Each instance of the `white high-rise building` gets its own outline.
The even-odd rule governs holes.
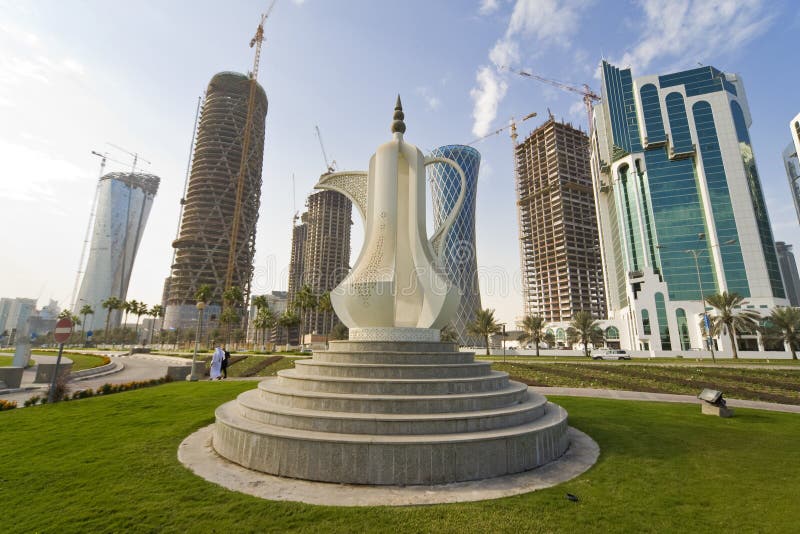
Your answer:
[[[775,305],[787,305],[772,232],[749,135],[750,113],[741,77],[707,66],[678,73],[633,78],[630,69],[620,69],[602,62],[602,101],[594,107],[594,131],[592,141],[592,170],[600,231],[609,315],[620,327],[622,348],[680,351],[705,346],[701,320],[704,310],[703,297],[726,291],[745,296],[747,307],[766,315]],[[740,347],[756,351],[761,345],[756,335],[740,335]],[[717,339],[724,346],[726,336]]]
[[[76,310],[87,304],[93,308],[93,325],[97,328],[105,328],[107,312],[102,306],[102,302],[113,296],[125,301],[132,270],[138,249],[160,179],[151,174],[115,172],[104,175],[100,180],[95,220],[89,256],[76,302]],[[111,316],[109,327],[118,327],[122,312],[115,311]]]
[[[800,154],[800,114],[794,117],[790,123],[790,129],[793,141],[786,148],[783,152],[783,157],[793,201],[795,206],[798,222],[800,222],[800,160],[797,155]]]

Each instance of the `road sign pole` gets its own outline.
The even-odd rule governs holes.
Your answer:
[[[54,402],[54,397],[56,382],[58,376],[60,363],[61,361],[64,343],[59,343],[59,350],[54,372],[52,377],[51,382],[50,388],[48,396],[48,403]]]

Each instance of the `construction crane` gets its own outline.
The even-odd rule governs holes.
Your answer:
[[[512,116],[508,125],[493,131],[485,135],[475,139],[467,144],[466,146],[471,146],[487,138],[492,136],[497,135],[510,128],[512,129],[512,138],[516,143],[516,122]],[[537,112],[532,112],[523,117],[520,121],[521,122],[537,116]]]
[[[586,108],[588,121],[588,126],[590,133],[592,126],[592,107],[594,102],[600,101],[601,97],[593,91],[587,84],[583,84],[581,88],[562,82],[548,78],[529,72],[515,69],[509,66],[502,66],[501,68],[524,77],[534,79],[560,89],[582,95],[584,104]]]
[[[241,223],[242,200],[247,170],[247,165],[256,98],[257,80],[262,43],[264,39],[264,24],[274,7],[276,0],[273,0],[267,11],[262,15],[255,34],[250,42],[250,47],[255,48],[255,52],[253,68],[250,74],[250,83],[248,105],[243,134],[241,157],[237,179],[237,185],[231,233],[225,284],[225,291],[231,288],[233,281],[233,276],[236,262],[238,235]]]
[[[108,145],[129,155],[133,157],[132,167],[131,170],[131,174],[135,173],[136,167],[138,162],[141,161],[149,165],[151,164],[151,162],[143,158],[136,152],[131,152],[126,149],[112,143],[105,143]]]
[[[315,124],[315,128],[324,160],[325,164],[327,170],[326,173],[333,173],[336,169],[336,160],[332,161],[329,163],[323,142],[321,134],[319,127]]]

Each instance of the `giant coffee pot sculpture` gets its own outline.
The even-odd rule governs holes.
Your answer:
[[[453,343],[440,342],[439,333],[458,307],[459,294],[438,266],[437,256],[464,201],[466,179],[457,163],[443,158],[427,158],[414,146],[403,141],[403,114],[398,96],[392,127],[395,139],[380,146],[370,161],[369,172],[347,172],[324,175],[316,187],[338,191],[350,198],[366,220],[364,246],[353,269],[330,297],[341,320],[350,327],[348,340],[331,341],[328,350],[315,350],[311,359],[302,359],[217,409],[212,445],[218,455],[247,468],[279,476],[327,482],[388,485],[441,484],[513,474],[537,467],[561,456],[568,446],[567,413],[504,372],[492,370],[490,362],[475,361],[473,352],[460,352]],[[461,176],[462,189],[448,216],[429,241],[425,222],[425,166],[435,161],[453,166]]]
[[[360,254],[350,273],[331,294],[331,300],[338,317],[350,330],[350,340],[421,341],[439,341],[439,330],[448,323],[458,306],[459,296],[457,288],[450,284],[439,266],[439,259],[445,239],[463,205],[466,191],[466,179],[463,171],[455,161],[439,157],[425,157],[417,147],[404,141],[405,126],[401,102],[398,94],[392,127],[393,139],[379,147],[371,159],[368,172],[341,172],[324,175],[315,188],[338,191],[351,199],[365,221],[364,243]],[[461,191],[449,215],[429,240],[426,231],[426,166],[435,162],[452,165],[461,177]]]

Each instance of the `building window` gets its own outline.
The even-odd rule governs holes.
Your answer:
[[[661,350],[671,350],[671,340],[668,322],[664,296],[661,292],[655,294],[655,299],[657,315],[658,326],[661,344]]]
[[[606,329],[605,334],[606,340],[610,340],[612,341],[619,340],[619,331],[616,327],[612,326],[611,326]]]
[[[647,309],[642,309],[641,313],[642,319],[643,331],[644,335],[651,335],[651,328],[649,316],[649,313]]]
[[[685,310],[679,307],[676,311],[676,316],[680,338],[682,350],[687,350],[691,348],[690,341],[687,318],[686,315]]]

